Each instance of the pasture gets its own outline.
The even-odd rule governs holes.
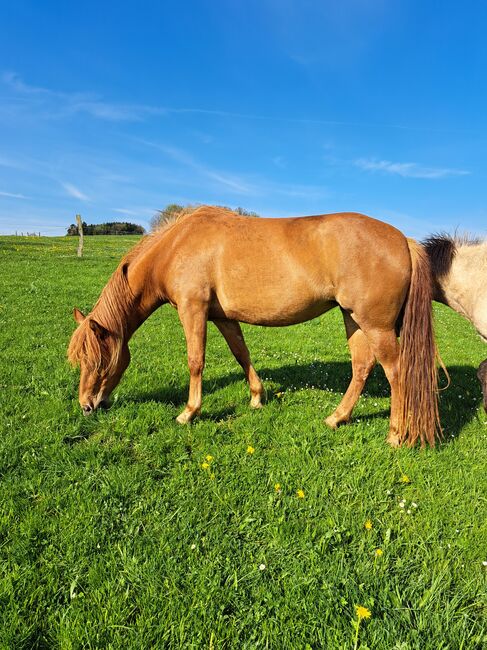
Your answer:
[[[175,311],[167,306],[155,313],[131,339],[132,362],[115,394],[112,409],[84,418],[77,402],[78,373],[66,363],[66,347],[75,325],[71,313],[74,306],[88,313],[122,255],[138,238],[134,237],[85,238],[85,257],[76,259],[76,238],[0,238],[0,426],[0,527],[0,648],[236,648],[317,649],[354,648],[357,605],[370,609],[371,617],[360,622],[357,647],[398,650],[480,649],[486,641],[487,481],[487,424],[475,371],[487,350],[468,322],[444,306],[435,306],[437,341],[453,383],[440,397],[445,440],[434,449],[391,449],[385,444],[389,412],[389,389],[381,368],[375,368],[350,424],[333,432],[322,421],[338,404],[351,374],[342,318],[337,310],[302,325],[279,329],[243,327],[253,361],[267,389],[267,403],[259,412],[249,409],[249,392],[242,373],[215,327],[209,323],[202,415],[192,426],[179,426],[174,419],[186,401],[188,381],[184,337]]]

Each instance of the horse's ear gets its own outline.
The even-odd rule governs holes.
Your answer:
[[[104,340],[109,334],[109,331],[95,320],[91,318],[89,320],[89,324],[91,328],[95,334],[100,340]]]
[[[83,314],[79,309],[75,307],[73,310],[73,314],[75,321],[79,324],[80,324],[85,320],[85,316]]]

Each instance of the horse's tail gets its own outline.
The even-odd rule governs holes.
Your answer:
[[[439,356],[434,337],[432,307],[432,279],[429,260],[425,251],[416,241],[408,239],[408,243],[412,265],[412,272],[409,290],[404,309],[402,326],[400,336],[399,385],[401,400],[398,428],[401,441],[412,447],[419,439],[423,448],[427,442],[431,446],[435,445],[436,437],[442,437],[438,405],[438,375],[436,361]]]

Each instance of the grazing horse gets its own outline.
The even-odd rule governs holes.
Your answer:
[[[353,377],[341,403],[325,422],[332,427],[348,421],[376,358],[382,365],[391,388],[391,410],[388,443],[394,446],[415,444],[417,440],[434,446],[435,436],[440,434],[437,398],[436,350],[432,325],[432,290],[429,262],[423,248],[390,225],[359,214],[348,213],[296,218],[269,219],[241,217],[226,209],[202,206],[143,239],[122,259],[88,317],[75,308],[74,315],[79,325],[72,337],[67,354],[71,362],[81,366],[79,401],[85,415],[106,401],[130,362],[128,343],[133,333],[159,306],[168,303],[177,309],[186,338],[190,382],[188,403],[176,421],[187,424],[201,411],[207,320],[215,323],[244,372],[251,391],[251,406],[260,407],[264,388],[251,362],[239,322],[267,326],[286,326],[310,320],[338,305],[342,311],[352,359]],[[396,338],[400,328],[401,346]]]
[[[433,299],[447,305],[470,321],[485,342],[487,342],[487,241],[441,235],[427,238],[423,243],[429,259],[433,280]],[[482,386],[485,410],[487,411],[487,359],[479,366],[478,377]]]

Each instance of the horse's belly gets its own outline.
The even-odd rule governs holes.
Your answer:
[[[294,297],[280,296],[274,296],[268,300],[259,300],[257,294],[253,300],[245,300],[235,301],[216,298],[210,307],[209,317],[231,319],[250,324],[269,326],[287,326],[310,320],[333,308],[338,303],[329,299],[311,299],[298,296]]]

